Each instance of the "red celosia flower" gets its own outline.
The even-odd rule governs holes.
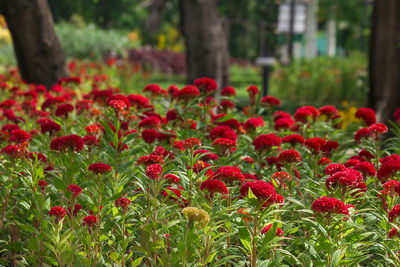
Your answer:
[[[384,190],[385,194],[391,197],[393,197],[397,191],[396,189],[400,189],[399,186],[400,186],[400,182],[399,182],[395,180],[392,180],[385,182],[383,185]]]
[[[198,149],[200,150],[196,150],[193,154],[195,156],[199,154],[201,154],[201,160],[205,161],[216,160],[218,159],[218,156],[210,151],[203,149]]]
[[[264,227],[261,231],[261,233],[262,235],[267,234],[270,229],[272,226],[272,224],[268,224],[268,225]],[[281,228],[277,227],[275,236],[279,236],[280,237],[284,236],[284,233]]]
[[[176,199],[177,197],[179,200],[182,196],[181,191],[184,191],[184,188],[182,186],[178,185],[173,185],[175,186],[168,186],[166,189],[174,193],[175,196],[171,196],[168,191],[163,190],[162,193],[162,194],[164,198],[169,197],[171,199]]]
[[[347,170],[337,172],[331,175],[326,181],[326,186],[328,189],[335,188],[338,186],[347,187],[350,189],[363,180],[362,174],[359,172],[350,168],[345,169]]]
[[[286,130],[287,129],[291,127],[294,123],[294,121],[290,118],[282,118],[277,120],[276,119],[274,126],[274,128],[277,132],[278,131],[282,129]]]
[[[166,118],[168,121],[172,121],[177,119],[178,117],[178,113],[176,109],[172,109],[174,110],[169,110],[166,114]]]
[[[138,126],[139,128],[152,129],[159,129],[160,127],[160,119],[158,117],[150,116],[152,117],[147,117],[141,120]]]
[[[256,97],[259,93],[259,91],[257,87],[258,86],[253,85],[251,86],[250,86],[245,90],[248,92],[250,100],[250,104],[253,105],[254,105],[256,101]]]
[[[93,146],[99,146],[100,142],[100,140],[93,136],[85,136],[83,139],[85,145],[90,147]]]
[[[31,137],[31,135],[25,131],[23,130],[18,129],[11,131],[9,139],[9,141],[14,142],[18,144],[25,143],[23,142],[29,141],[29,140]]]
[[[356,113],[355,116],[357,118],[362,119],[365,123],[365,124],[369,126],[370,125],[374,123],[376,123],[375,111],[373,109],[367,108],[359,108]]]
[[[56,106],[54,105],[59,104],[64,102],[67,100],[63,97],[58,96],[56,97],[51,97],[46,99],[43,103],[41,107],[42,110],[46,110],[49,107]]]
[[[127,107],[126,103],[124,101],[120,100],[112,100],[110,101],[109,101],[107,105],[113,108],[115,111],[120,113],[124,111]]]
[[[204,169],[208,168],[210,168],[204,173],[204,176],[208,177],[212,177],[214,174],[211,168],[210,169],[211,165],[203,161],[200,160],[196,162],[193,167],[193,171],[197,174],[198,174],[204,170]]]
[[[306,147],[309,149],[310,149],[311,153],[315,155],[319,154],[321,151],[326,142],[325,139],[323,139],[319,137],[316,137],[308,139],[305,142]]]
[[[93,101],[89,99],[81,99],[83,100],[78,100],[75,105],[75,107],[77,111],[78,114],[80,114],[85,111],[87,111],[91,109],[93,105]]]
[[[146,174],[150,179],[155,180],[160,178],[160,174],[162,173],[163,169],[161,165],[157,164],[151,164],[146,167]]]
[[[358,154],[358,155],[363,157],[365,160],[370,161],[370,160],[375,158],[375,156],[370,152],[365,149],[362,149]]]
[[[334,106],[328,105],[320,108],[319,109],[320,116],[326,116],[327,120],[336,118],[339,114],[337,109]]]
[[[400,237],[400,236],[396,228],[394,227],[389,231],[388,236],[389,238],[393,238],[397,236],[398,237]]]
[[[390,212],[389,211],[388,217],[390,222],[393,222],[400,214],[400,205],[395,205],[397,206],[394,206]]]
[[[2,126],[1,130],[6,132],[10,133],[14,130],[17,130],[21,128],[18,125],[14,124],[6,124]]]
[[[339,143],[336,141],[329,140],[323,145],[321,149],[323,154],[326,156],[330,156],[333,152],[333,151],[339,147]]]
[[[245,178],[238,167],[226,166],[222,166],[215,171],[213,179],[218,179],[230,184],[235,181],[239,181],[243,183],[245,180]]]
[[[211,130],[210,131],[209,136],[211,140],[214,140],[218,138],[225,138],[229,139],[234,140],[236,141],[237,137],[237,135],[235,131],[228,126],[226,126],[222,125],[224,126],[219,126],[215,127]]]
[[[281,111],[276,111],[275,113],[274,111],[273,118],[274,122],[275,122],[280,119],[285,118],[285,119],[289,119],[293,120],[291,115],[289,113]]]
[[[392,160],[388,160],[383,162],[377,173],[377,176],[379,180],[386,180],[391,177],[395,175],[400,169],[400,159],[394,159]]]
[[[278,98],[271,96],[266,96],[261,98],[261,104],[264,106],[269,107],[273,107],[280,106],[281,104],[280,100]]]
[[[346,167],[352,167],[361,162],[359,159],[350,158],[345,164]]]
[[[163,178],[167,180],[170,183],[179,183],[180,179],[179,177],[173,174],[165,174]]]
[[[246,157],[241,160],[244,162],[245,162],[249,164],[253,164],[255,162],[253,158],[249,157]]]
[[[314,212],[321,213],[326,214],[324,213],[333,214],[340,214],[349,215],[349,213],[348,209],[344,203],[337,199],[332,197],[320,197],[312,203],[312,209]]]
[[[272,148],[274,146],[280,146],[281,142],[281,138],[280,138],[273,133],[269,134],[264,134],[259,136],[255,139],[253,141],[253,145],[255,148],[255,150],[268,150]]]
[[[48,185],[48,183],[44,180],[39,180],[38,183],[38,185],[41,189],[41,193],[44,194],[45,189]]]
[[[327,166],[324,171],[326,175],[332,175],[337,172],[344,171],[348,168],[343,164],[339,163],[332,163]]]
[[[371,124],[368,128],[370,133],[375,140],[379,138],[379,135],[383,134],[388,132],[388,129],[386,125],[382,123],[373,123],[375,124]]]
[[[219,125],[223,125],[228,126],[233,129],[238,130],[236,129],[240,129],[241,125],[239,121],[235,119],[227,119],[229,120],[221,121],[217,121],[216,124]]]
[[[232,87],[224,87],[221,91],[221,96],[235,96],[236,94],[236,90]]]
[[[96,174],[102,174],[113,171],[111,166],[104,163],[94,163],[90,165],[89,164],[88,170]]]
[[[158,84],[149,84],[144,87],[143,92],[149,92],[153,94],[154,95],[160,94],[161,88]]]
[[[305,123],[314,117],[312,111],[307,108],[303,107],[297,109],[294,115],[295,120],[298,121]]]
[[[184,149],[191,149],[195,146],[201,146],[201,143],[199,139],[195,138],[189,138],[183,141],[183,145]]]
[[[62,104],[58,105],[56,111],[55,110],[55,115],[59,117],[66,116],[74,110],[74,106],[71,104],[65,103],[67,104]]]
[[[83,140],[80,136],[76,135],[69,135],[67,136],[57,137],[52,140],[50,144],[50,148],[53,150],[61,151],[62,152],[68,150],[75,151],[77,152],[83,149],[84,144]]]
[[[77,216],[78,212],[83,208],[80,204],[75,204],[74,207],[72,214],[73,216]],[[68,207],[68,213],[67,213],[70,218],[71,218],[71,209],[72,208]]]
[[[127,97],[129,101],[131,106],[138,110],[145,108],[150,105],[150,103],[149,99],[144,96],[140,95],[130,94],[132,95],[127,96]]]
[[[283,183],[285,181],[290,181],[291,179],[291,177],[289,173],[283,171],[279,171],[279,172],[274,173],[271,178],[272,180],[276,180],[280,182],[281,183]]]
[[[85,217],[84,217],[82,225],[85,226],[89,227],[90,228],[96,224],[97,222],[97,217],[93,215],[89,215]]]
[[[278,157],[278,160],[280,164],[289,164],[301,161],[302,160],[299,152],[293,149],[289,149],[281,152]]]
[[[154,129],[146,129],[142,131],[142,136],[143,140],[147,143],[153,143],[156,139],[158,136],[158,132]]]
[[[363,138],[367,138],[371,137],[371,133],[369,129],[367,128],[362,128],[360,129],[356,132],[354,136],[355,142],[359,143]]]
[[[216,150],[219,155],[223,155],[229,152],[233,152],[236,151],[236,145],[237,145],[235,140],[233,140],[225,138],[218,138],[213,141],[212,145]]]
[[[152,154],[150,155],[146,155],[139,158],[137,162],[137,165],[143,165],[147,166],[153,164],[159,164],[163,165],[164,163],[164,161],[162,157],[158,155],[154,155]]]
[[[378,160],[383,164],[389,161],[394,160],[400,160],[400,155],[395,154],[391,154],[393,155],[386,156]]]
[[[122,208],[123,211],[126,212],[128,208],[131,203],[131,200],[127,198],[123,197],[121,197],[114,201],[115,207],[119,208],[118,207]]]
[[[250,131],[255,131],[256,128],[265,126],[265,123],[262,117],[251,117],[253,118],[249,118],[243,125],[246,130],[247,131],[252,132]]]
[[[12,158],[22,158],[26,153],[26,146],[23,144],[20,144],[16,145],[8,145],[5,147],[1,149],[1,153],[4,154],[5,154]]]
[[[218,86],[216,81],[214,79],[206,77],[202,77],[204,78],[199,78],[195,80],[194,81],[194,85],[201,89],[202,89],[207,93],[212,93],[216,90]]]
[[[49,119],[47,119],[41,123],[40,124],[42,133],[49,132],[51,134],[60,131],[61,128],[59,124]]]
[[[285,143],[289,143],[293,146],[295,146],[297,144],[304,144],[305,140],[301,135],[297,134],[293,134],[291,135],[290,135],[283,137],[282,142]]]
[[[186,86],[180,90],[174,93],[173,97],[179,100],[188,101],[189,101],[199,96],[200,96],[200,92],[198,88],[194,86],[190,85],[188,85]]]
[[[255,175],[248,173],[243,173],[244,178],[245,176],[245,181],[252,180],[258,180],[258,177]]]
[[[319,160],[318,164],[320,165],[324,165],[329,164],[332,162],[329,158],[325,157],[323,157]]]
[[[223,195],[225,195],[229,193],[229,191],[227,187],[224,183],[223,181],[216,179],[208,179],[203,182],[202,182],[200,186],[200,190],[206,190],[210,193],[211,197],[213,197],[215,193],[219,193]]]
[[[85,127],[85,130],[87,134],[87,136],[95,136],[99,134],[100,134],[101,130],[100,126],[97,124],[92,124],[94,125],[89,125]]]
[[[73,197],[75,198],[79,196],[79,195],[82,191],[81,187],[77,185],[71,184],[67,187],[67,191],[70,191],[71,192]]]
[[[270,205],[274,203],[281,203],[283,202],[283,198],[282,196],[277,194],[273,185],[265,181],[259,180],[255,181],[249,181],[242,185],[240,189],[240,193],[243,197],[247,197],[249,189],[251,189],[252,193],[256,196],[258,200],[266,205]]]
[[[376,171],[374,165],[372,163],[368,162],[361,162],[354,165],[354,169],[360,171],[363,175],[364,176],[374,176],[376,175]]]
[[[55,219],[56,223],[60,223],[58,222],[63,219],[67,212],[66,211],[63,207],[61,207],[55,206],[57,207],[52,207],[49,212],[50,217],[51,216],[55,216]]]
[[[224,112],[228,112],[229,109],[234,109],[235,107],[235,103],[231,102],[233,101],[227,100],[223,100],[219,103],[220,109],[220,110]]]

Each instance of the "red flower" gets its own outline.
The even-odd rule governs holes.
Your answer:
[[[274,107],[279,106],[281,105],[281,101],[277,98],[272,96],[266,96],[261,98],[261,103],[263,106],[270,107]]]
[[[279,172],[274,173],[271,178],[272,180],[276,180],[280,182],[281,183],[283,183],[285,181],[290,181],[291,179],[291,177],[289,173],[283,171],[279,171]]]
[[[39,180],[38,183],[38,185],[41,189],[41,193],[44,194],[45,189],[48,185],[48,183],[44,180]]]
[[[132,94],[127,97],[131,106],[138,110],[145,108],[150,105],[150,101],[145,96]]]
[[[301,135],[297,134],[293,134],[291,135],[290,135],[283,137],[282,142],[285,143],[289,143],[293,146],[295,146],[297,144],[304,144],[305,140]]]
[[[62,152],[68,150],[77,152],[83,149],[84,143],[83,139],[80,136],[76,135],[69,135],[67,136],[57,137],[52,140],[50,144],[50,149],[55,150]]]
[[[400,187],[400,182],[399,182],[395,180],[392,180],[385,182],[383,185],[384,190],[385,194],[391,196],[389,197],[393,197]]]
[[[137,162],[137,165],[143,165],[147,166],[153,164],[159,164],[163,165],[164,163],[164,161],[162,157],[158,155],[154,155],[152,154],[150,155],[146,155],[139,158]]]
[[[344,171],[348,168],[343,164],[339,163],[332,163],[327,166],[324,171],[326,175],[332,175],[337,172]]]
[[[295,120],[298,121],[305,123],[310,120],[314,118],[314,116],[313,111],[306,107],[301,107],[297,109],[294,115]]]
[[[253,105],[255,104],[256,100],[256,96],[260,93],[257,87],[258,86],[253,85],[251,86],[250,86],[245,90],[248,92],[250,100],[250,104]]]
[[[336,118],[339,114],[337,109],[334,106],[328,105],[320,108],[319,109],[320,116],[324,115],[325,116],[329,119],[327,120]]]
[[[85,217],[84,217],[82,225],[85,226],[89,227],[90,228],[96,224],[97,222],[97,217],[93,215],[89,215]]]
[[[344,203],[337,199],[332,197],[320,197],[312,203],[312,209],[314,212],[321,213],[336,214],[340,214],[349,215],[349,213],[348,209]]]
[[[74,110],[74,106],[71,104],[65,103],[67,104],[62,104],[58,105],[56,111],[55,110],[55,115],[59,117],[66,116]]]
[[[122,112],[128,107],[124,101],[120,100],[112,100],[110,101],[109,101],[107,105],[111,107],[117,112]]]
[[[175,197],[168,194],[170,193],[164,190],[162,192],[163,197],[165,198],[169,196],[170,199],[176,199],[176,198],[180,199],[182,196],[181,191],[184,191],[183,187],[182,187],[179,185],[175,185],[173,186],[169,186],[165,189],[167,189],[175,194]],[[176,187],[178,188],[173,188]]]
[[[394,206],[390,212],[389,211],[388,217],[390,222],[393,222],[400,214],[400,205],[395,205],[397,206]]]
[[[195,138],[189,138],[183,141],[183,145],[184,149],[191,149],[195,146],[201,146],[201,143],[199,139]]]
[[[371,134],[373,135],[374,139],[377,139],[379,136],[380,135],[388,132],[388,129],[386,125],[382,123],[373,123],[375,124],[371,124],[368,128]]]
[[[161,88],[158,84],[149,84],[144,87],[143,92],[149,92],[154,95],[156,95],[160,94],[160,93],[162,89]]]
[[[222,126],[224,125],[215,127],[210,131],[209,136],[211,140],[214,140],[218,138],[225,138],[237,141],[237,135],[235,131],[228,126]]]
[[[272,226],[272,224],[268,224],[268,225],[264,227],[261,231],[261,233],[262,235],[267,234],[268,230],[269,231]],[[281,237],[285,234],[284,233],[281,228],[277,227],[277,228],[275,236],[277,236]]]
[[[328,156],[332,154],[333,150],[337,149],[339,147],[339,143],[335,141],[330,140],[326,142],[322,147],[322,151],[325,156]]]
[[[162,178],[166,179],[169,183],[178,183],[180,182],[180,178],[177,176],[173,174],[167,174]]]
[[[1,149],[1,153],[4,154],[5,154],[12,158],[22,158],[26,153],[26,146],[25,148],[24,144],[19,144],[17,145],[8,145],[5,147]]]
[[[25,131],[23,130],[18,129],[11,131],[9,139],[9,141],[14,142],[18,144],[25,143],[23,142],[29,141],[29,140],[31,137],[31,135]]]
[[[221,96],[235,96],[236,94],[236,90],[232,87],[224,87],[221,91]]]
[[[371,153],[365,149],[362,149],[358,154],[358,155],[363,157],[365,160],[370,161],[370,160],[375,158],[375,156]]]
[[[50,134],[60,131],[61,128],[60,125],[52,120],[48,119],[46,119],[46,120],[40,123],[41,129],[41,133],[50,132]]]
[[[200,92],[198,88],[194,86],[190,85],[188,85],[186,86],[180,90],[174,93],[173,97],[179,100],[188,101],[200,96]]]
[[[388,236],[389,238],[393,238],[397,236],[398,237],[400,237],[400,236],[396,228],[394,227],[389,231]]]
[[[68,189],[66,190],[71,192],[73,197],[75,198],[79,196],[79,195],[82,191],[81,187],[77,186],[79,185],[70,184],[67,188]]]
[[[373,109],[367,108],[359,108],[356,113],[355,116],[357,118],[362,119],[365,123],[365,124],[369,126],[370,125],[376,123],[375,111]]]
[[[212,93],[216,90],[218,86],[216,81],[214,79],[206,77],[204,77],[202,78],[197,79],[194,81],[194,85],[201,89],[205,90],[206,93]]]
[[[126,212],[128,208],[131,203],[131,202],[132,201],[127,198],[121,197],[114,201],[115,207],[119,208],[118,207],[122,208],[124,212]]]
[[[324,165],[329,164],[332,162],[329,158],[325,157],[323,157],[319,160],[318,164],[320,165]]]
[[[256,128],[265,126],[265,123],[262,117],[252,117],[254,118],[249,118],[243,125],[246,130],[247,131],[252,132],[250,131],[255,131]]]
[[[88,170],[96,174],[102,174],[113,171],[111,166],[104,163],[94,163],[90,165],[89,164]]]
[[[147,143],[153,143],[156,139],[158,136],[158,132],[154,129],[145,129],[144,131],[143,129],[142,136],[143,140]]]
[[[218,179],[226,182],[230,184],[234,182],[235,181],[239,181],[243,183],[245,180],[245,178],[238,167],[224,166],[222,166],[215,171],[213,179]]]
[[[374,165],[372,163],[368,162],[361,162],[354,165],[354,169],[360,171],[365,176],[374,176],[376,175],[376,171]]]
[[[268,150],[272,148],[274,146],[280,146],[281,142],[281,138],[280,138],[273,133],[269,134],[264,134],[259,136],[255,139],[253,141],[253,145],[255,148],[255,150]]]
[[[198,174],[204,170],[205,169],[211,166],[211,165],[203,161],[199,160],[200,161],[197,161],[193,167],[193,171],[197,174]],[[208,177],[212,177],[214,174],[211,168],[209,168],[204,174],[204,176]]]
[[[289,119],[293,120],[291,115],[289,113],[281,111],[276,111],[275,113],[274,111],[273,118],[274,122],[275,122],[280,119],[285,118],[285,119]]]
[[[100,140],[93,136],[85,136],[83,139],[85,145],[88,146],[98,146],[100,144]]]
[[[225,138],[219,138],[215,140],[214,140],[212,144],[212,145],[216,150],[219,155],[223,155],[227,153],[228,152],[232,152],[236,151],[236,145],[237,145],[235,140],[233,140]]]
[[[193,154],[195,156],[199,154],[201,154],[201,160],[205,161],[216,160],[218,159],[218,156],[210,151],[203,149],[198,149],[200,150],[196,150]]]
[[[321,151],[326,142],[325,139],[323,139],[319,137],[316,137],[308,139],[305,142],[306,147],[309,149],[310,149],[311,153],[315,155],[319,154]]]
[[[293,149],[289,149],[281,152],[278,157],[278,160],[280,164],[288,164],[298,162],[302,160],[299,152]]]
[[[366,138],[367,138],[371,137],[371,133],[369,129],[367,128],[362,128],[360,129],[356,132],[354,136],[355,142],[360,143],[361,139]]]
[[[282,129],[286,130],[287,129],[291,127],[294,123],[294,121],[290,118],[281,118],[277,120],[276,119],[274,126],[274,128],[277,132],[278,131]]]
[[[208,179],[203,182],[202,182],[200,186],[200,190],[207,190],[210,194],[212,198],[214,194],[217,193],[224,195],[228,194],[229,192],[229,191],[226,185],[221,180],[215,179]]]
[[[347,170],[337,172],[331,175],[326,181],[326,186],[329,190],[330,189],[337,186],[350,187],[350,189],[360,182],[364,180],[360,172],[357,171],[349,168],[345,169]]]
[[[282,196],[277,194],[273,185],[265,181],[259,180],[255,180],[257,181],[249,181],[242,185],[240,189],[240,194],[244,197],[246,197],[250,188],[252,192],[257,198],[260,202],[265,202],[264,205],[270,205],[274,203],[281,203],[283,202],[283,198]]]
[[[60,223],[58,222],[63,219],[67,212],[66,211],[63,207],[61,207],[55,206],[57,207],[52,207],[49,212],[50,217],[51,216],[55,216],[55,219],[56,223]]]
[[[161,165],[157,164],[151,164],[146,167],[146,174],[150,179],[155,180],[160,178],[160,174],[162,173],[163,169]]]
[[[160,119],[158,117],[150,116],[152,117],[147,117],[142,119],[140,122],[138,126],[139,128],[152,129],[159,129],[160,127]]]
[[[382,162],[382,164],[377,173],[377,176],[380,181],[385,180],[395,175],[400,169],[400,159],[391,159],[393,160],[389,160]]]

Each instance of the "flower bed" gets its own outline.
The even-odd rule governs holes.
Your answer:
[[[340,117],[334,106],[313,107],[304,105],[291,115],[279,109],[280,101],[273,97],[260,97],[258,87],[248,87],[250,105],[238,113],[235,109],[235,89],[230,87],[222,89],[220,98],[213,98],[217,85],[212,79],[202,78],[180,89],[173,85],[164,89],[154,83],[146,86],[141,94],[122,95],[119,89],[110,87],[105,77],[82,72],[80,77],[64,78],[48,92],[43,86],[23,83],[16,70],[1,76],[2,98],[0,104],[2,110],[0,182],[0,263],[4,265],[61,266],[213,266],[221,265],[256,266],[291,266],[398,265],[399,238],[398,229],[400,183],[397,179],[400,168],[400,156],[394,153],[390,146],[384,146],[383,136],[388,130],[386,126],[376,122],[374,110],[362,108],[356,112],[357,121],[342,130]]]

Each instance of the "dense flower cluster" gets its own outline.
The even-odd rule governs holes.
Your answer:
[[[337,199],[332,197],[320,197],[312,203],[312,210],[315,212],[325,214],[340,214],[349,215],[349,213],[348,209],[344,203]]]

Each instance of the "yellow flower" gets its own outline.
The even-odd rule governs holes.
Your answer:
[[[187,207],[183,209],[182,212],[184,215],[189,221],[190,222],[195,221],[199,223],[202,227],[206,226],[209,223],[210,219],[209,214],[205,211],[204,210],[193,207]]]

